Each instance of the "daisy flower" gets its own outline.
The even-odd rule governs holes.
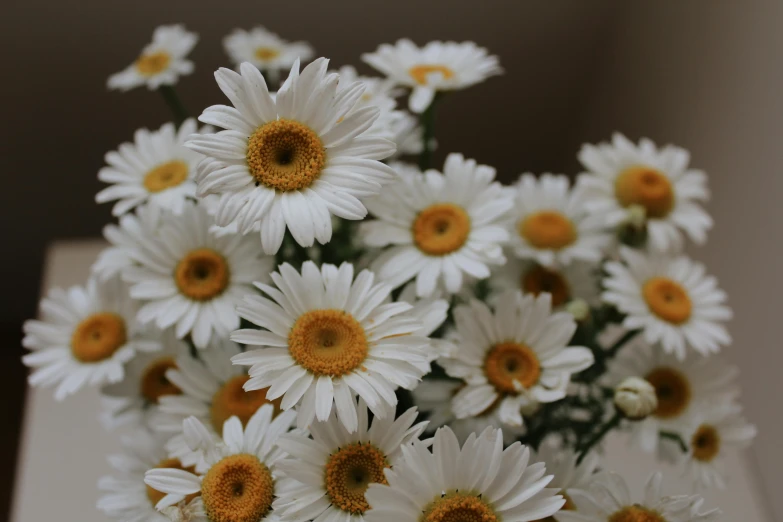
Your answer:
[[[277,288],[262,284],[256,286],[270,297],[249,294],[237,308],[241,317],[262,328],[238,330],[230,336],[233,341],[262,348],[233,357],[234,364],[251,366],[249,373],[251,378],[245,385],[246,391],[269,387],[266,395],[271,401],[282,397],[281,408],[287,410],[298,404],[298,426],[306,429],[314,420],[327,421],[334,405],[338,417],[349,432],[357,431],[357,419],[351,400],[358,393],[376,417],[385,418],[384,402],[392,407],[398,403],[394,391],[398,386],[411,390],[430,369],[429,338],[414,334],[424,327],[422,321],[411,313],[412,305],[402,302],[384,303],[391,292],[391,286],[376,282],[372,272],[363,270],[354,281],[352,264],[345,263],[338,267],[324,263],[320,271],[312,261],[303,263],[301,274],[286,262],[271,276]]]
[[[562,175],[543,174],[538,180],[533,174],[523,174],[516,185],[516,197],[513,215],[513,226],[510,246],[518,258],[534,260],[540,264],[549,267],[568,264],[575,260],[590,262],[599,262],[612,237],[604,231],[603,220],[594,214],[589,214],[586,208],[584,193],[580,188],[570,188],[568,178]]]
[[[341,520],[347,522],[362,522],[369,506],[365,498],[365,493],[369,485],[374,483],[387,484],[384,471],[390,469],[402,458],[402,446],[418,438],[428,423],[422,422],[415,425],[417,413],[412,407],[395,420],[393,407],[384,404],[385,416],[381,419],[376,417],[368,429],[368,408],[360,398],[358,406],[352,401],[352,406],[358,418],[358,429],[352,433],[348,432],[333,411],[326,422],[315,422],[310,428],[312,439],[297,433],[289,433],[280,438],[278,446],[290,456],[279,462],[277,467],[292,481],[284,487],[273,505],[284,520]]]
[[[612,144],[584,145],[578,156],[581,163],[589,171],[580,176],[579,182],[586,190],[586,204],[589,211],[602,215],[606,226],[615,227],[626,219],[628,208],[634,205],[643,207],[647,217],[647,231],[650,245],[657,250],[678,250],[683,244],[683,232],[692,240],[702,244],[706,239],[706,234],[713,224],[711,218],[699,204],[709,198],[705,172],[688,168],[689,154],[686,150],[670,145],[658,149],[649,139],[642,139],[637,147],[621,134],[613,134]]]
[[[568,449],[558,449],[548,444],[542,444],[538,451],[533,458],[538,462],[542,462],[546,465],[546,469],[555,476],[549,486],[558,489],[558,493],[564,497],[565,504],[560,510],[565,511],[572,511],[577,510],[571,495],[584,494],[591,484],[594,476],[598,469],[600,461],[596,453],[590,452],[578,463],[578,453]],[[559,512],[552,516],[555,520],[559,520]]]
[[[91,268],[92,273],[102,282],[121,274],[124,270],[133,265],[140,252],[140,246],[145,239],[156,235],[161,219],[161,209],[153,205],[142,205],[136,208],[135,213],[126,214],[119,218],[119,225],[110,224],[106,225],[103,230],[104,238],[112,245],[102,251]]]
[[[564,504],[563,496],[555,495],[556,490],[545,487],[552,479],[551,475],[545,476],[545,465],[529,464],[530,451],[518,442],[504,449],[502,431],[488,428],[479,435],[472,434],[461,447],[454,433],[448,428],[441,428],[436,432],[431,453],[424,442],[416,440],[402,448],[403,459],[385,474],[387,484],[371,484],[366,493],[366,499],[372,508],[363,515],[367,522],[430,522],[460,520],[519,522],[542,519],[552,515]]]
[[[705,275],[705,267],[684,256],[669,257],[663,254],[652,253],[646,254],[622,246],[619,253],[622,262],[609,262],[604,265],[608,275],[603,282],[605,290],[601,298],[627,315],[622,324],[626,329],[642,329],[646,341],[651,344],[660,343],[667,352],[674,353],[681,359],[686,356],[686,345],[704,355],[718,352],[721,345],[730,345],[731,339],[723,323],[732,317],[732,310],[724,305],[727,296],[717,285],[715,277]]]
[[[728,453],[748,447],[757,434],[757,428],[743,419],[741,406],[723,401],[701,409],[694,414],[690,427],[685,433],[685,441],[689,448],[686,467],[697,487],[704,488],[718,487],[723,490],[726,486],[724,477],[726,473],[724,459]]]
[[[421,153],[424,147],[423,134],[423,128],[419,123],[418,119],[406,112],[396,110],[384,115],[382,114],[380,119],[385,119],[387,132],[390,138],[396,145],[397,150],[390,158],[395,158],[402,155],[417,155]],[[433,138],[429,148],[434,151],[437,147],[437,144]]]
[[[28,380],[31,386],[57,386],[54,397],[59,401],[79,390],[86,385],[97,386],[121,381],[125,374],[124,366],[138,352],[150,352],[160,350],[161,344],[156,340],[147,339],[136,319],[136,306],[128,296],[127,287],[116,278],[102,283],[91,277],[84,286],[74,286],[66,290],[58,288],[52,289],[40,304],[41,320],[27,320],[23,327],[25,335],[22,345],[33,352],[22,357],[24,364],[33,368]]]
[[[481,414],[491,407],[498,407],[501,421],[514,426],[522,426],[521,408],[535,402],[553,402],[564,398],[572,374],[580,372],[594,363],[593,353],[585,347],[566,347],[577,327],[572,315],[566,312],[551,313],[551,295],[524,296],[518,291],[509,291],[497,298],[494,312],[486,303],[473,299],[469,304],[455,307],[454,314],[457,347],[453,357],[438,360],[449,376],[464,380],[465,386],[452,398],[452,409],[458,418],[465,418]]]
[[[259,25],[248,31],[237,28],[222,40],[226,52],[231,60],[237,67],[244,62],[248,62],[262,71],[277,74],[280,69],[289,69],[297,60],[304,61],[310,60],[314,54],[312,47],[307,42],[289,42]]]
[[[394,46],[387,44],[380,45],[375,53],[366,53],[362,55],[362,60],[386,75],[397,84],[410,87],[412,91],[409,100],[409,109],[415,113],[422,113],[429,107],[438,91],[447,91],[463,89],[481,82],[491,76],[501,74],[503,71],[498,62],[498,58],[472,42],[457,43],[433,41],[420,48],[408,39],[400,39]]]
[[[266,279],[273,266],[273,259],[264,257],[253,238],[240,236],[216,237],[208,231],[213,222],[203,205],[187,202],[180,216],[168,216],[156,236],[145,238],[137,264],[126,269],[123,276],[131,285],[130,296],[145,301],[138,313],[139,320],[144,324],[154,322],[162,330],[174,326],[177,338],[189,335],[197,348],[205,348],[213,335],[226,336],[240,324],[235,307],[246,293],[253,292],[252,282]]]
[[[186,58],[198,40],[198,36],[194,33],[186,31],[182,25],[158,26],[154,31],[152,42],[145,47],[136,61],[124,70],[109,77],[107,86],[111,89],[126,91],[144,85],[151,89],[156,89],[163,85],[171,85],[176,84],[180,75],[187,75],[192,73],[194,69],[193,63]]]
[[[371,267],[380,277],[396,288],[414,277],[419,297],[430,297],[441,280],[449,293],[457,293],[462,287],[464,274],[482,280],[490,275],[489,265],[499,265],[505,262],[501,246],[510,236],[500,221],[513,204],[511,196],[498,182],[494,182],[495,169],[465,159],[461,154],[450,154],[446,160],[443,174],[430,169],[424,174],[401,175],[398,182],[386,188],[381,195],[366,202],[368,209],[377,219],[361,223],[360,234],[365,244],[370,247],[390,247],[375,260]]]
[[[348,65],[340,68],[337,72],[339,76],[338,93],[344,88],[349,88],[356,82],[360,82],[364,85],[365,89],[357,103],[354,110],[366,106],[374,106],[379,108],[383,112],[390,112],[395,109],[397,104],[395,98],[399,93],[390,79],[364,76],[359,75],[353,66]]]
[[[703,498],[698,495],[683,495],[663,496],[661,492],[662,476],[660,472],[653,473],[648,480],[645,489],[643,502],[634,501],[625,480],[617,474],[604,472],[598,474],[592,483],[588,494],[574,495],[573,500],[577,508],[572,511],[564,510],[556,514],[557,522],[705,522],[718,520],[720,513],[718,509],[702,512]]]
[[[203,156],[185,147],[184,143],[187,138],[198,131],[196,120],[191,118],[184,121],[178,131],[172,123],[166,123],[157,131],[142,129],[137,130],[134,136],[134,143],[123,143],[118,150],[107,153],[105,159],[109,166],[102,168],[98,175],[99,180],[112,184],[99,192],[95,197],[97,204],[117,200],[112,211],[113,215],[120,216],[137,206],[146,203],[178,214],[182,213],[187,199],[195,199],[195,183],[193,179],[197,164]]]
[[[264,521],[277,522],[279,518],[272,508],[272,502],[279,494],[281,478],[276,465],[284,454],[276,445],[278,438],[289,430],[296,414],[292,411],[282,413],[273,419],[273,406],[264,404],[249,420],[244,428],[238,417],[230,417],[223,426],[221,441],[215,441],[201,422],[193,416],[183,421],[184,436],[193,450],[201,451],[204,455],[205,467],[197,474],[191,471],[179,469],[153,469],[146,472],[144,481],[148,486],[167,494],[155,505],[159,510],[185,501],[189,495],[198,495],[188,508],[195,515],[194,522],[236,521]]]
[[[311,247],[315,241],[326,244],[332,236],[331,214],[350,220],[363,219],[367,211],[359,199],[378,194],[382,186],[395,178],[394,171],[379,161],[394,153],[394,144],[385,138],[365,134],[379,115],[379,108],[369,106],[353,111],[365,89],[360,82],[338,88],[338,75],[326,73],[328,59],[318,59],[299,72],[299,61],[295,63],[288,78],[273,99],[260,72],[249,63],[241,64],[239,73],[223,68],[215,73],[218,84],[235,107],[213,106],[206,109],[198,119],[226,129],[215,134],[194,136],[186,145],[209,157],[197,178],[198,195],[216,194],[221,196],[215,222],[222,227],[236,221],[240,233],[245,234],[260,221],[262,246],[267,254],[274,254],[279,250],[287,226],[295,240],[302,246]]]

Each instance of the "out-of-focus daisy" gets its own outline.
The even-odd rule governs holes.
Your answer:
[[[386,188],[382,194],[366,202],[368,209],[377,219],[361,223],[360,233],[365,244],[371,247],[390,247],[373,262],[372,267],[382,279],[397,287],[409,280],[416,278],[417,295],[424,297],[432,295],[441,280],[449,293],[455,293],[462,289],[464,274],[480,279],[490,276],[489,265],[503,264],[505,260],[501,245],[510,236],[501,221],[513,204],[511,196],[498,182],[494,182],[495,169],[465,159],[461,154],[450,154],[446,160],[443,174],[433,170],[421,174],[401,175],[398,182]]]
[[[334,407],[340,420],[349,432],[357,431],[357,417],[351,405],[355,393],[364,399],[376,417],[385,418],[384,402],[392,407],[398,403],[394,391],[398,386],[411,390],[430,369],[429,338],[414,334],[423,328],[423,322],[411,313],[412,305],[404,302],[384,303],[392,290],[389,285],[375,282],[374,273],[364,270],[354,279],[353,265],[345,263],[338,267],[324,263],[320,271],[312,261],[303,263],[301,274],[287,263],[280,266],[279,271],[272,274],[276,287],[260,284],[256,285],[270,298],[249,294],[237,308],[241,317],[262,328],[238,330],[231,335],[231,340],[263,348],[232,357],[233,363],[251,366],[249,373],[251,378],[245,385],[246,391],[269,387],[266,395],[270,399],[282,398],[281,407],[285,411],[299,404],[297,421],[300,428],[308,427],[315,419],[326,421]]]
[[[516,199],[513,213],[514,219],[510,245],[517,257],[524,259],[531,259],[547,267],[567,265],[575,260],[590,262],[598,262],[611,240],[611,236],[605,232],[603,221],[600,216],[588,214],[585,204],[584,192],[578,188],[570,189],[568,177],[561,175],[544,174],[538,180],[533,174],[523,174],[516,185]]]
[[[384,473],[388,484],[370,484],[365,497],[372,508],[363,515],[367,522],[430,522],[462,520],[520,522],[541,519],[553,515],[564,503],[563,497],[555,494],[557,490],[545,487],[552,479],[542,463],[528,465],[531,452],[518,442],[504,449],[502,431],[488,428],[479,435],[473,434],[461,447],[454,433],[448,428],[441,428],[436,432],[431,452],[423,442],[416,440],[402,448],[404,459]]]
[[[649,343],[660,343],[667,352],[674,353],[681,359],[686,356],[686,347],[690,347],[703,355],[719,352],[721,345],[729,345],[731,339],[723,323],[732,317],[731,309],[724,305],[727,296],[717,285],[715,277],[705,275],[705,267],[684,256],[671,257],[661,254],[652,253],[646,254],[624,247],[620,251],[621,262],[609,262],[604,265],[608,276],[602,281],[606,290],[601,297],[627,315],[622,324],[627,329],[643,329],[645,340]]]
[[[145,238],[137,264],[126,269],[123,276],[131,284],[130,295],[145,302],[138,312],[139,320],[145,323],[154,322],[161,330],[174,326],[177,337],[182,338],[189,334],[196,347],[205,349],[213,335],[226,336],[240,324],[235,308],[245,294],[253,291],[251,282],[267,280],[274,263],[273,259],[264,257],[255,238],[236,235],[217,238],[208,231],[213,223],[204,206],[187,202],[180,216],[169,216],[161,226],[157,236]]]
[[[637,146],[619,133],[613,135],[612,143],[602,143],[598,145],[584,145],[579,154],[579,160],[588,172],[580,176],[579,182],[586,190],[586,205],[590,211],[603,215],[605,225],[614,227],[626,220],[629,207],[636,205],[644,208],[647,219],[647,229],[650,245],[657,250],[668,250],[679,249],[683,242],[683,231],[692,240],[702,244],[705,240],[707,232],[714,222],[698,203],[709,199],[705,172],[688,168],[689,154],[686,150],[670,145],[658,149],[649,139],[642,139]]]
[[[337,71],[339,78],[338,93],[344,88],[349,88],[356,82],[361,82],[366,88],[356,104],[356,109],[365,106],[374,106],[379,108],[383,112],[389,112],[396,108],[396,101],[394,98],[399,94],[396,89],[393,81],[387,78],[368,77],[359,75],[353,66],[348,65],[342,67]]]
[[[562,495],[566,501],[561,510],[566,511],[573,511],[577,508],[571,497],[576,494],[586,492],[590,486],[601,461],[596,453],[588,453],[579,463],[578,459],[579,454],[570,449],[556,448],[549,444],[542,444],[535,456],[534,460],[545,463],[547,471],[555,475],[549,486],[553,488],[558,488],[558,493]],[[552,518],[559,520],[558,512]]]
[[[165,522],[170,519],[155,509],[155,506],[166,494],[144,484],[144,472],[154,468],[161,468],[185,470],[192,472],[195,468],[183,466],[178,459],[167,458],[162,442],[144,430],[138,430],[131,435],[122,438],[123,453],[111,455],[107,458],[114,471],[113,475],[100,477],[98,488],[105,492],[97,503],[97,508],[106,514],[110,518],[119,522]]]
[[[479,415],[493,407],[499,408],[499,416],[504,423],[514,426],[522,426],[522,408],[535,402],[552,402],[564,398],[572,374],[591,366],[594,360],[592,352],[588,348],[567,346],[576,328],[573,316],[565,312],[551,313],[551,294],[523,296],[520,291],[509,291],[497,298],[493,311],[484,303],[474,299],[469,304],[455,307],[454,316],[457,337],[454,342],[457,346],[453,357],[443,358],[438,361],[450,376],[465,381],[465,386],[452,398],[452,408],[458,419]]]
[[[126,91],[144,85],[151,89],[156,89],[162,85],[171,85],[176,84],[180,75],[192,74],[194,67],[193,62],[186,59],[199,37],[194,33],[186,31],[182,25],[158,26],[154,31],[152,42],[145,47],[136,61],[124,70],[109,77],[108,82],[108,88]]]
[[[183,421],[184,436],[193,449],[203,452],[205,464],[204,471],[197,474],[186,470],[166,468],[148,470],[144,480],[147,485],[166,494],[155,506],[160,509],[180,503],[190,495],[200,495],[191,501],[191,512],[203,514],[194,518],[193,522],[251,521],[255,522],[280,520],[272,508],[273,501],[279,494],[281,478],[276,465],[284,453],[276,446],[279,437],[288,431],[296,414],[292,411],[282,413],[273,419],[273,406],[264,404],[249,420],[244,428],[238,417],[230,417],[222,427],[222,440],[216,442],[199,419],[191,417]]]
[[[250,30],[236,29],[222,40],[226,52],[231,60],[237,67],[244,62],[248,62],[262,71],[277,75],[281,69],[289,69],[297,60],[304,61],[310,60],[314,54],[312,47],[307,43],[302,41],[294,42],[289,42],[260,26],[257,26]]]
[[[249,63],[240,65],[240,74],[223,68],[215,73],[218,84],[235,107],[219,105],[207,108],[198,119],[227,129],[216,134],[194,136],[186,145],[209,157],[197,177],[198,195],[216,194],[220,196],[219,206],[215,219],[218,226],[226,226],[236,221],[240,233],[245,234],[260,222],[262,247],[269,254],[276,253],[281,246],[286,226],[299,244],[306,247],[312,246],[315,240],[322,244],[328,243],[332,234],[331,215],[354,220],[363,219],[367,211],[359,199],[378,194],[382,185],[395,179],[394,171],[379,161],[394,153],[394,144],[385,138],[365,133],[378,117],[379,108],[371,106],[353,110],[365,90],[361,83],[341,87],[338,94],[338,74],[327,74],[328,59],[318,59],[299,72],[299,61],[295,63],[288,78],[273,100],[260,71]]]
[[[118,225],[110,224],[106,225],[103,230],[104,238],[112,245],[102,251],[93,265],[91,270],[94,275],[103,281],[121,274],[125,269],[133,265],[140,252],[141,245],[145,239],[156,235],[158,227],[161,221],[161,209],[153,205],[142,205],[137,207],[135,213],[126,214],[120,217]]]
[[[157,131],[142,129],[137,130],[134,136],[134,143],[123,143],[117,150],[106,153],[105,160],[109,165],[100,170],[98,177],[101,181],[112,184],[96,194],[96,202],[101,203],[117,200],[112,211],[115,216],[119,216],[139,205],[147,203],[178,214],[182,213],[187,198],[195,199],[195,183],[193,179],[197,164],[202,156],[184,146],[185,139],[198,131],[195,119],[187,119],[177,131],[173,123],[166,123]]]
[[[393,408],[387,405],[383,406],[386,410],[384,418],[375,418],[368,428],[368,408],[362,399],[358,405],[352,404],[358,418],[358,429],[352,433],[348,432],[333,411],[327,421],[313,423],[310,428],[312,439],[300,434],[292,432],[281,437],[277,445],[290,456],[278,463],[278,468],[293,482],[281,488],[281,492],[273,505],[284,520],[342,520],[348,522],[361,522],[369,506],[364,496],[368,486],[374,483],[387,484],[384,470],[391,469],[402,456],[402,446],[418,438],[428,423],[422,422],[415,425],[417,411],[412,407],[395,420]]]
[[[382,114],[380,119],[385,119],[387,132],[391,140],[395,143],[397,148],[396,153],[391,157],[394,158],[403,155],[417,155],[421,153],[423,149],[423,128],[415,117],[406,112],[394,110],[384,115]],[[434,150],[437,145],[434,138],[430,144],[430,149]]]
[[[57,386],[54,397],[60,401],[87,385],[98,386],[121,381],[125,374],[124,366],[138,352],[148,352],[160,350],[161,346],[157,339],[146,338],[145,333],[136,320],[136,306],[128,296],[128,288],[116,278],[102,283],[91,277],[84,287],[75,286],[65,290],[58,288],[52,289],[40,304],[41,320],[27,320],[23,327],[25,335],[22,345],[33,352],[22,357],[25,365],[34,369],[28,379],[31,386]]]
[[[395,83],[413,88],[409,100],[409,107],[412,112],[419,113],[424,112],[432,102],[437,92],[462,89],[481,82],[489,77],[503,72],[499,64],[497,56],[489,55],[487,50],[471,42],[458,43],[433,41],[420,48],[408,39],[400,39],[395,45],[383,44],[373,53],[362,54],[362,60],[388,76]]]

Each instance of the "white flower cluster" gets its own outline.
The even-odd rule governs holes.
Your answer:
[[[160,27],[132,66],[109,79],[109,87],[124,89],[144,84],[163,93],[177,120],[156,131],[142,130],[108,155],[98,178],[110,185],[95,196],[98,202],[116,201],[113,211],[120,221],[104,228],[108,243],[85,286],[53,290],[41,303],[41,318],[24,324],[31,385],[55,387],[60,400],[87,386],[101,387],[107,428],[126,431],[126,454],[111,459],[117,474],[101,479],[99,508],[114,520],[383,522],[490,521],[701,521],[715,518],[698,495],[662,496],[660,474],[652,474],[642,502],[633,501],[622,479],[602,468],[595,449],[611,428],[629,432],[642,450],[683,462],[699,486],[723,486],[722,456],[750,442],[756,430],[741,416],[735,370],[714,354],[731,341],[724,324],[732,316],[716,280],[681,252],[686,238],[703,243],[712,221],[699,204],[708,196],[705,173],[689,168],[687,151],[614,136],[610,144],[585,145],[578,156],[587,171],[577,176],[522,174],[512,188],[499,184],[494,168],[452,152],[439,171],[430,165],[436,100],[502,72],[497,58],[473,43],[431,42],[422,48],[405,39],[361,57],[387,77],[360,77],[351,66],[331,72],[326,58],[314,59],[308,43],[289,43],[262,28],[235,31],[223,42],[236,69],[219,69],[214,79],[231,104],[207,107],[198,118],[207,128],[187,118],[172,86],[194,66],[186,57],[198,38],[180,26]],[[410,114],[396,106],[408,88]],[[390,159],[419,154],[419,166]]]

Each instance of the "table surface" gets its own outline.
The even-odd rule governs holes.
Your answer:
[[[62,402],[54,401],[52,389],[29,389],[27,395],[11,522],[39,522],[53,520],[78,520],[82,522],[107,521],[106,517],[94,507],[99,495],[97,484],[99,477],[112,472],[105,457],[120,450],[119,434],[105,432],[98,419],[100,397],[95,389],[84,390]],[[727,491],[706,491],[706,507],[720,506],[724,513],[723,521],[772,522],[765,512],[757,475],[746,455],[739,454],[727,459],[726,466],[731,472]],[[630,449],[623,434],[612,434],[607,443],[607,455],[604,468],[614,470],[626,477],[633,491],[641,498],[641,489],[651,470],[660,469],[664,472],[664,494],[684,493],[691,490],[690,481],[676,468],[657,464],[653,457]],[[57,242],[48,250],[42,293],[53,287],[80,284],[86,279],[91,264],[105,244],[98,240]]]

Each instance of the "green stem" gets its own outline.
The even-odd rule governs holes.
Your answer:
[[[175,123],[178,127],[190,116],[172,85],[161,85],[158,89],[172,113]]]
[[[423,128],[423,135],[422,139],[423,143],[423,148],[419,158],[419,168],[423,171],[431,167],[432,145],[434,134],[435,112],[435,107],[437,100],[437,95],[426,110],[420,115],[420,122]]]
[[[607,358],[611,358],[617,355],[617,354],[622,347],[631,340],[641,332],[640,328],[635,330],[631,330],[627,332],[619,339],[607,350],[605,354]]]
[[[659,434],[660,438],[669,439],[674,441],[678,444],[680,448],[683,453],[688,453],[688,448],[685,442],[679,434],[672,432],[661,431]]]
[[[616,412],[614,416],[596,433],[581,446],[579,456],[577,460],[577,464],[581,462],[590,450],[603,439],[606,434],[613,429],[618,426],[623,417],[619,412]]]

